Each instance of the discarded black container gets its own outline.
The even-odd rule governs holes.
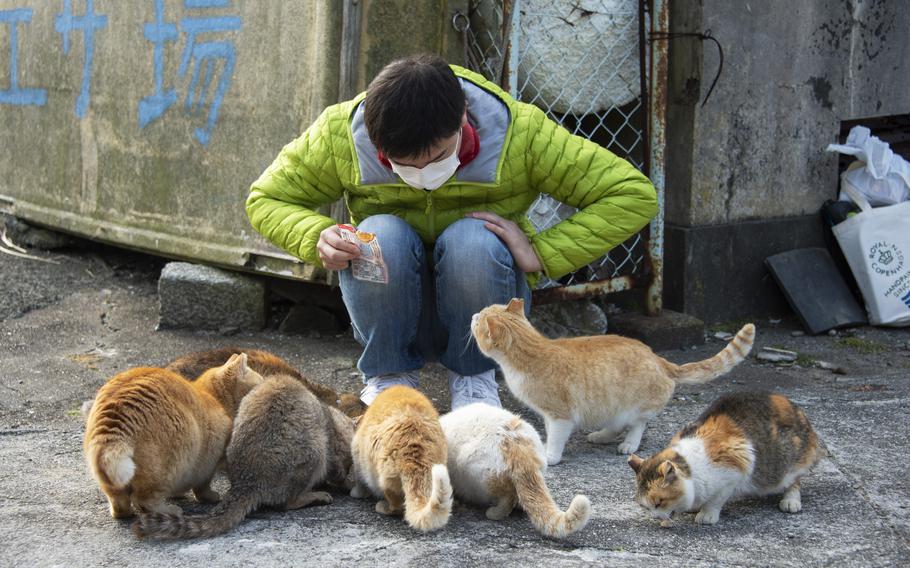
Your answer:
[[[805,329],[812,334],[819,334],[834,328],[855,326],[867,323],[867,318],[864,310],[851,293],[827,250],[823,248],[804,248],[785,252],[768,257],[765,262],[769,270],[790,304],[799,317]]]

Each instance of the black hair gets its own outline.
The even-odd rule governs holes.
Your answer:
[[[454,135],[460,127],[463,114],[466,108],[466,100],[459,81],[445,60],[435,55],[422,54],[394,61],[383,68],[368,86],[365,102],[365,123],[370,140],[387,156],[398,158],[407,158],[424,155],[439,140]]]

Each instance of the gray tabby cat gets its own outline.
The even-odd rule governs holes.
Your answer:
[[[353,421],[336,409],[321,402],[297,380],[289,376],[279,375],[269,378],[244,398],[236,416],[232,437],[226,451],[227,471],[231,486],[222,502],[208,515],[185,517],[178,515],[157,513],[141,515],[131,527],[138,537],[165,539],[209,537],[223,533],[235,527],[253,510],[263,504],[294,509],[316,504],[330,504],[334,499],[325,491],[313,491],[314,487],[325,482],[347,488],[351,486],[349,475],[352,462],[350,447],[354,429]]]

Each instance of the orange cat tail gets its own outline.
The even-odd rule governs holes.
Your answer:
[[[663,361],[670,374],[678,383],[687,384],[698,384],[707,382],[728,372],[747,357],[753,346],[755,335],[755,326],[750,323],[742,327],[730,343],[715,356],[705,360],[681,365],[676,365],[668,361]]]
[[[447,467],[442,464],[434,464],[430,473],[430,494],[426,497],[426,475],[412,475],[402,474],[402,484],[405,494],[405,519],[411,527],[424,532],[435,530],[444,526],[449,520],[453,502],[453,493]]]
[[[519,503],[537,530],[543,535],[553,538],[563,538],[585,527],[590,517],[591,508],[589,499],[583,495],[576,495],[565,512],[560,511],[553,499],[547,487],[541,471],[543,465],[529,440],[520,438],[505,438],[502,445],[503,454],[509,474],[515,487]]]
[[[118,439],[98,441],[94,440],[90,441],[86,449],[86,456],[91,468],[99,482],[114,489],[123,489],[129,484],[135,473],[136,466],[133,460],[133,448],[122,440]]]

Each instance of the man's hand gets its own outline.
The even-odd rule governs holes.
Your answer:
[[[360,256],[360,250],[358,246],[343,239],[338,226],[334,225],[322,231],[316,247],[317,253],[324,267],[329,270],[343,270],[348,267],[349,261]]]
[[[537,272],[543,269],[541,262],[534,251],[526,235],[517,224],[490,212],[473,212],[466,215],[468,217],[484,220],[486,228],[495,234],[504,242],[511,253],[519,269],[525,272]]]

